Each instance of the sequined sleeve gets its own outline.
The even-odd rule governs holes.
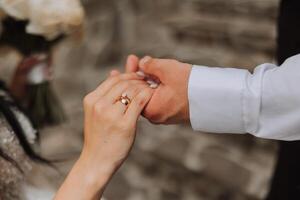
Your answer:
[[[14,160],[20,169],[18,169],[15,165],[1,157],[0,158],[0,200],[17,200],[21,199],[20,190],[21,184],[24,178],[24,174],[31,169],[31,165],[30,160],[24,152],[22,148],[19,143],[19,142],[14,133],[11,129],[4,116],[0,113],[0,145],[1,151],[7,155]],[[19,170],[22,169],[23,173]]]

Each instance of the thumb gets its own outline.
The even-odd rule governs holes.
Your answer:
[[[138,71],[138,66],[139,58],[137,56],[133,55],[129,55],[126,62],[126,71],[127,73],[131,72],[135,72]]]
[[[158,79],[163,80],[164,76],[170,71],[171,71],[172,67],[174,67],[176,63],[174,63],[175,61],[168,59],[159,59],[153,58],[149,56],[147,56],[140,60],[139,65],[140,69],[145,73],[151,76],[157,77]]]

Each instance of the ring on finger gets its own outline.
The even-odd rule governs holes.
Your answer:
[[[128,97],[127,93],[122,93],[122,95],[118,98],[118,102],[119,100],[123,105],[127,106],[131,103],[131,99]]]

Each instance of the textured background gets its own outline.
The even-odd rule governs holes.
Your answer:
[[[273,62],[275,53],[276,21],[278,0],[115,0],[85,0],[86,16],[85,32],[81,41],[67,40],[57,46],[54,51],[54,62],[56,69],[55,86],[62,100],[69,117],[68,122],[62,126],[49,128],[42,131],[42,153],[51,158],[67,158],[66,162],[59,164],[62,174],[37,166],[30,177],[31,183],[54,191],[61,182],[80,152],[82,141],[82,105],[81,101],[85,94],[94,89],[106,76],[113,67],[122,69],[126,56],[132,52],[140,56],[151,55],[156,57],[173,58],[190,63],[217,66],[235,67],[251,69],[257,65],[266,62]],[[209,134],[194,132],[188,126],[153,126],[145,120],[141,120],[138,130],[138,137],[134,148],[128,160],[116,175],[106,191],[106,197],[110,200],[139,200],[143,199],[156,200],[254,200],[263,199],[267,192],[276,156],[276,144],[270,141],[256,139],[248,135]],[[2,53],[7,57],[2,62],[13,65],[14,55]]]

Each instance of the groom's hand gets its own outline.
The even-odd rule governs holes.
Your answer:
[[[191,65],[189,64],[179,62],[175,60],[165,59],[157,59],[147,56],[140,60],[135,56],[129,56],[127,61],[126,68],[126,72],[131,72],[141,70],[145,73],[156,78],[160,80],[160,85],[155,91],[150,101],[144,110],[143,114],[147,119],[153,123],[166,124],[171,124],[178,123],[189,122],[189,115],[188,92],[188,81],[191,70]]]

